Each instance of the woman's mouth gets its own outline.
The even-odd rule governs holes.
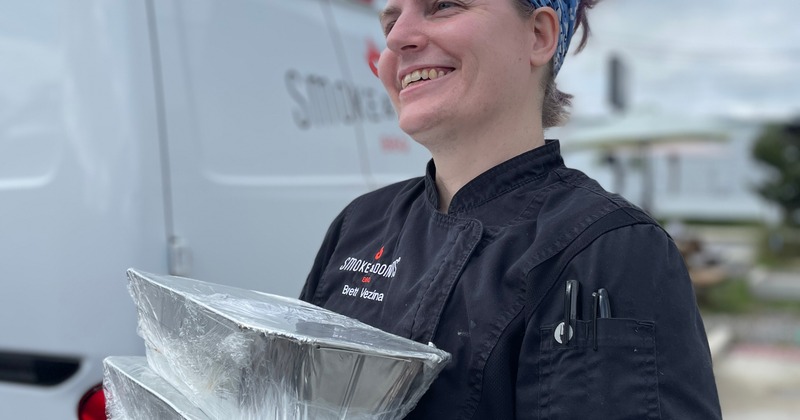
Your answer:
[[[401,90],[406,89],[409,85],[423,81],[430,80],[434,80],[443,77],[451,72],[454,69],[436,68],[430,68],[428,69],[424,69],[416,70],[404,76],[401,81]]]

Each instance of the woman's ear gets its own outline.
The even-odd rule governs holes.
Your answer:
[[[547,65],[550,61],[555,53],[559,42],[560,26],[559,20],[556,11],[550,7],[541,7],[536,9],[530,18],[530,23],[534,32],[535,38],[533,48],[531,52],[531,64],[536,67],[541,67]]]

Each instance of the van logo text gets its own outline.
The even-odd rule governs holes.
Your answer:
[[[295,106],[291,111],[295,124],[301,129],[309,129],[313,127],[317,127],[340,125],[351,125],[361,121],[377,123],[396,119],[396,115],[390,99],[386,94],[371,87],[356,86],[343,80],[330,80],[322,76],[310,74],[305,76],[296,70],[291,69],[285,73],[285,84],[289,94],[295,102]]]

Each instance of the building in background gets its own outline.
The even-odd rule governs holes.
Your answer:
[[[548,131],[548,137],[561,138],[566,164],[583,171],[600,182],[605,188],[620,194],[651,212],[654,216],[662,220],[678,220],[704,222],[764,222],[769,224],[779,221],[779,211],[755,192],[755,188],[766,175],[766,169],[757,164],[752,155],[752,146],[764,124],[755,120],[705,117],[698,120],[716,132],[716,138],[689,140],[655,141],[643,149],[638,141],[603,142],[586,136],[602,131],[603,127],[612,125],[616,117],[576,118],[566,126]],[[661,114],[661,119],[667,124],[679,124],[680,116]],[[653,118],[659,118],[659,114],[653,114]]]

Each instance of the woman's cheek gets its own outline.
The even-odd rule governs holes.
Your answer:
[[[378,76],[387,91],[391,94],[396,90],[396,60],[393,54],[386,48],[381,54],[378,60]]]

